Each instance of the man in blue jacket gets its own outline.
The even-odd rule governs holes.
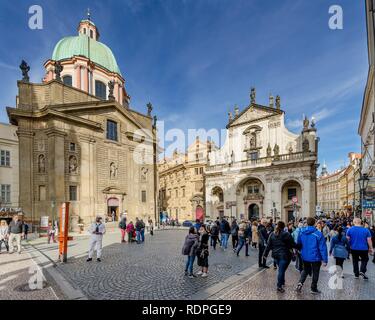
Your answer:
[[[302,229],[299,233],[297,243],[297,247],[301,250],[301,254],[303,262],[303,270],[301,274],[300,280],[297,286],[296,291],[301,292],[304,283],[308,275],[312,273],[311,293],[316,294],[320,293],[317,287],[321,265],[326,266],[328,262],[328,253],[327,248],[326,241],[323,235],[315,226],[315,219],[310,217],[307,220],[307,227],[302,228]]]

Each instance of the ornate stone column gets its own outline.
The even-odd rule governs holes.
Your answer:
[[[33,140],[34,132],[20,128],[17,131],[19,142],[19,205],[23,211],[27,218],[31,218],[33,223],[37,222],[35,219],[33,212],[34,198],[33,167]]]
[[[54,214],[57,218],[59,213],[59,208],[62,202],[67,201],[65,197],[65,150],[64,145],[66,133],[55,128],[51,128],[46,131],[48,139],[48,181],[49,199],[55,201],[56,205],[54,209],[55,210]]]

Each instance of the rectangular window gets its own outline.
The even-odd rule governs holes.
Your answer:
[[[6,150],[1,150],[0,165],[3,166],[10,167],[10,151]]]
[[[11,201],[11,185],[7,185],[3,184],[1,186],[1,202],[6,203],[10,203]]]
[[[107,120],[107,139],[111,140],[116,141],[118,140],[117,129],[117,123],[113,121],[109,120]]]
[[[71,142],[69,145],[69,151],[71,152],[75,152],[76,150],[76,144]]]
[[[185,189],[182,189],[182,196],[185,197]]]
[[[199,173],[202,174],[203,174],[203,167],[199,168]]]
[[[46,187],[44,186],[39,186],[39,201],[45,201],[46,199]]]
[[[72,201],[77,201],[77,186],[69,186],[69,200]]]
[[[198,175],[199,173],[199,169],[197,168],[195,168],[195,174]]]
[[[258,152],[249,152],[248,155],[248,159],[251,160],[257,160],[258,158]]]
[[[95,83],[95,96],[104,100],[108,99],[107,98],[106,89],[106,85],[102,82],[98,80],[96,80]]]
[[[297,195],[297,191],[296,188],[288,188],[288,200],[290,200],[295,196]]]
[[[178,190],[176,188],[175,193],[177,199],[178,197]]]
[[[144,204],[146,201],[146,191],[144,190],[142,190],[141,196],[141,200]]]
[[[93,30],[90,30],[90,38],[94,39],[93,38]]]

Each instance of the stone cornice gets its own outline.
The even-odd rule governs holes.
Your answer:
[[[48,137],[53,136],[59,136],[64,137],[68,134],[67,133],[56,128],[52,127],[53,128],[48,128],[45,132]]]

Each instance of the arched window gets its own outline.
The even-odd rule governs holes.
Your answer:
[[[106,85],[102,82],[98,80],[96,80],[95,83],[95,96],[102,99],[106,99]]]
[[[62,77],[63,82],[65,85],[72,86],[72,76],[68,75],[66,75]]]

